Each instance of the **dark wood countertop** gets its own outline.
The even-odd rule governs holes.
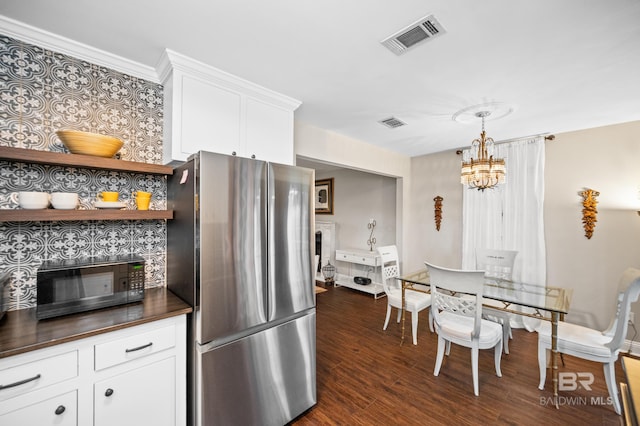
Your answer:
[[[7,312],[4,318],[0,322],[0,358],[16,355],[43,348],[92,336],[192,312],[192,308],[178,297],[164,287],[145,290],[145,300],[141,302],[38,321],[35,316],[35,308]]]

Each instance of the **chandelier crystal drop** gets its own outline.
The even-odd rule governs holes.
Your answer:
[[[494,140],[486,137],[484,122],[486,117],[490,115],[490,111],[480,111],[474,114],[482,120],[482,130],[480,138],[474,140],[471,145],[471,158],[467,161],[462,161],[461,176],[461,183],[472,189],[482,190],[494,187],[505,182],[506,169],[505,166],[505,160],[501,158],[495,158],[487,153],[493,152]]]

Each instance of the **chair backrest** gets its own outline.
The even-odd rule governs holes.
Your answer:
[[[394,244],[389,246],[378,247],[377,250],[381,258],[381,270],[383,285],[385,293],[389,294],[394,289],[399,288],[399,283],[394,278],[400,276],[399,260],[397,248]]]
[[[432,300],[432,312],[435,323],[439,323],[441,311],[447,311],[459,315],[474,317],[474,328],[471,338],[478,336],[480,332],[482,308],[482,295],[485,278],[483,270],[460,270],[441,267],[424,262],[428,269]]]
[[[487,249],[476,249],[476,269],[485,271],[485,276],[488,277],[506,280],[511,280],[512,278],[513,267],[518,251]]]
[[[610,327],[603,333],[606,335],[614,334],[611,340],[606,346],[615,351],[620,349],[626,337],[628,326],[628,318],[631,304],[637,301],[640,295],[640,270],[633,268],[627,268],[623,274],[620,280],[618,289],[625,292],[619,293],[616,314]]]

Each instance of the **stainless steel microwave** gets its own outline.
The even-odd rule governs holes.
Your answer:
[[[36,318],[41,319],[55,317],[69,314],[141,301],[144,297],[144,259],[135,255],[126,255],[122,256],[109,256],[44,262],[37,270],[37,297]]]

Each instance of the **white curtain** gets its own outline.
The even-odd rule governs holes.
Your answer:
[[[465,188],[463,195],[463,224],[462,269],[475,269],[475,248],[486,248],[518,251],[513,272],[514,281],[543,285],[546,281],[546,267],[543,212],[544,190],[544,137],[534,138],[494,145],[494,156],[506,160],[506,183],[497,187],[483,191]],[[468,149],[462,154],[465,160],[471,155]]]

